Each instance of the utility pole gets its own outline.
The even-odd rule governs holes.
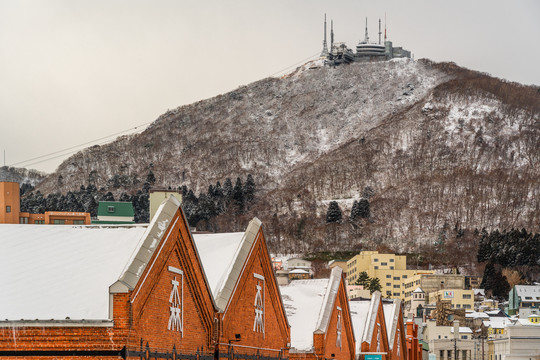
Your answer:
[[[459,335],[459,322],[458,320],[454,320],[453,324],[454,326],[454,360],[458,360],[457,351],[457,342]]]

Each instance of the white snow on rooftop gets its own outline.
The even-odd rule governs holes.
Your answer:
[[[208,282],[214,298],[217,297],[229,275],[244,235],[244,232],[237,232],[235,233],[196,234],[193,236]]]
[[[60,225],[22,225],[0,224],[0,287],[2,291],[0,298],[0,320],[63,320],[67,318],[74,320],[101,320],[108,319],[109,301],[109,286],[117,281],[132,254],[141,246],[140,240],[146,229],[142,226],[104,227]]]
[[[392,326],[393,314],[393,309],[394,305],[393,303],[389,303],[383,302],[383,309],[385,321],[386,328],[389,336],[391,331]]]
[[[459,333],[462,334],[467,333],[471,333],[472,335],[472,330],[468,327],[459,327]],[[454,329],[455,328],[451,327],[451,333],[454,333]]]
[[[313,349],[313,333],[316,329],[325,293],[329,283],[329,279],[312,279],[308,280],[294,280],[288,285],[280,287],[282,297],[285,309],[291,329],[291,347],[299,351],[309,351]]]
[[[358,354],[360,351],[361,344],[368,314],[370,307],[370,300],[362,300],[360,301],[349,301],[352,324],[356,341],[356,353]]]
[[[521,301],[535,301],[540,299],[540,286],[536,285],[515,285],[515,289],[517,294],[517,296],[521,297]]]

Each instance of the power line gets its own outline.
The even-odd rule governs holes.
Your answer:
[[[43,155],[22,161],[11,164],[8,166],[19,166],[23,164],[25,168],[26,167],[38,164],[59,158],[65,156],[72,154],[80,150],[80,148],[92,144],[101,145],[109,142],[105,141],[98,144],[95,143],[116,136],[123,134],[129,131],[135,130],[141,127],[151,124],[154,121],[151,121],[120,132],[115,133],[107,136],[83,143],[67,148]],[[305,63],[310,60],[314,59],[316,57],[320,57],[318,52],[300,61],[281,70],[270,75],[271,78],[276,75],[284,72],[294,67]]]
[[[151,124],[153,122],[148,122],[143,124],[136,126],[132,128],[103,137],[87,142],[83,143],[67,148],[63,149],[47,154],[36,157],[26,160],[11,164],[10,166],[14,166],[24,164],[28,166],[44,162],[63,156],[68,155],[77,151],[82,147],[88,145],[116,136],[123,134],[129,131],[135,130],[141,127]],[[100,145],[109,142],[107,141],[98,144]],[[32,162],[37,159],[43,159],[43,160]],[[50,158],[49,157],[53,155],[58,155]],[[30,165],[25,163],[33,162]],[[77,149],[73,151],[68,151],[75,149]],[[66,151],[70,152],[65,153]]]

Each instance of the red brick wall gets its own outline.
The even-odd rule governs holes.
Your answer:
[[[139,350],[141,338],[150,345],[152,351],[159,349],[170,353],[174,345],[177,352],[193,353],[198,349],[204,348],[204,353],[213,353],[212,334],[215,311],[211,296],[208,289],[183,213],[179,210],[176,215],[178,220],[159,256],[156,251],[145,270],[134,292],[115,294],[113,298],[113,313],[114,327],[54,327],[0,328],[0,351],[43,350],[53,351],[70,350],[115,350],[119,351],[127,345],[129,350]],[[168,265],[184,270],[184,338],[178,332],[167,330],[170,313],[169,297],[172,289],[171,281],[175,274],[168,271]],[[11,357],[1,357],[7,359]]]
[[[276,351],[262,350],[267,349],[282,350],[282,357],[287,355],[287,345],[290,335],[278,288],[275,280],[271,262],[268,254],[262,230],[260,230],[254,243],[241,275],[236,284],[235,289],[222,316],[222,326],[220,340],[220,344],[228,344],[229,340],[236,340],[235,335],[240,334],[241,340],[232,342],[236,352],[247,354],[256,353],[256,349],[242,347],[247,346],[261,348],[259,351],[261,355],[276,357],[280,354]],[[255,300],[257,292],[257,284],[263,287],[264,309],[264,333],[259,331],[253,331],[255,318]],[[255,278],[254,273],[264,277],[264,281]],[[227,351],[227,346],[221,345],[221,351]]]
[[[389,350],[388,342],[387,331],[384,318],[384,314],[382,305],[382,301],[379,301],[379,305],[377,311],[376,320],[374,326],[371,342],[370,343],[364,342],[361,344],[361,348],[362,352],[377,352],[377,339],[378,329],[380,325],[380,352],[388,352]],[[382,355],[382,360],[388,360],[388,355]]]
[[[195,246],[188,231],[186,222],[179,209],[177,213],[178,220],[157,259],[153,259],[157,254],[151,259],[131,297],[132,305],[133,327],[129,339],[130,348],[139,346],[141,339],[149,344],[151,349],[172,351],[173,345],[179,353],[193,353],[198,349],[207,353],[213,353],[212,334],[215,311],[210,292],[207,286],[203,271],[198,259]],[[179,295],[183,297],[183,337],[181,332],[168,329],[168,324],[171,313],[169,299],[173,288],[172,281],[175,277],[179,283]],[[183,292],[182,289],[182,275],[169,271],[169,265],[183,271]],[[165,237],[170,232],[166,230]],[[170,223],[174,224],[174,218]]]
[[[400,315],[398,319],[398,325],[397,323],[396,333],[394,337],[394,341],[390,355],[389,360],[406,360],[407,356],[407,348],[406,329],[404,325],[402,313],[402,306],[400,306]],[[398,343],[400,348],[399,351],[399,357],[398,354]],[[388,331],[392,331],[389,328]],[[397,341],[399,336],[399,342]]]

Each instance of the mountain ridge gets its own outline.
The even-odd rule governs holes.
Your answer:
[[[257,215],[267,224],[271,239],[280,243],[281,236],[300,245],[296,250],[308,249],[327,237],[327,225],[323,220],[328,201],[338,199],[345,214],[368,187],[373,193],[370,199],[373,216],[358,227],[342,228],[333,246],[345,237],[353,238],[348,246],[368,238],[392,242],[399,239],[412,244],[425,242],[438,237],[447,227],[482,228],[526,227],[537,232],[540,215],[539,194],[540,96],[536,88],[505,81],[449,63],[435,63],[429,60],[393,60],[388,62],[356,63],[334,68],[309,64],[282,78],[263,79],[225,94],[171,110],[162,115],[142,133],[119,138],[110,144],[88,148],[68,158],[37,187],[42,193],[65,192],[91,182],[119,194],[139,190],[148,171],[152,170],[156,177],[156,186],[176,188],[184,184],[196,192],[204,192],[208,186],[228,177],[232,179],[252,174],[257,183],[259,201],[246,216]],[[301,222],[311,224],[313,241],[297,234]],[[113,176],[119,181],[113,187]]]

